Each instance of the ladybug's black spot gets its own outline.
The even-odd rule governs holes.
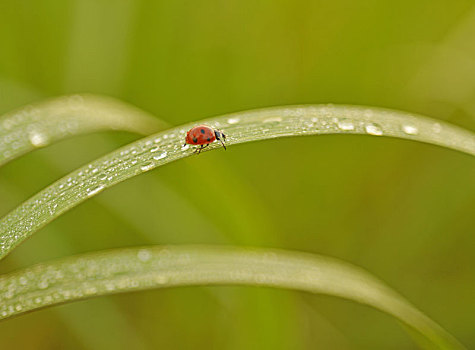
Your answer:
[[[210,142],[210,138],[208,136],[207,141]]]
[[[202,134],[205,134],[205,130],[203,129],[200,130]]]
[[[197,138],[195,137],[193,137],[193,142],[196,143],[197,143]]]

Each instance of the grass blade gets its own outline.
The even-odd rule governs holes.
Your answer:
[[[64,96],[24,107],[16,111],[8,113],[0,117],[0,166],[36,148],[42,147],[70,136],[105,130],[122,130],[145,135],[158,130],[163,126],[158,119],[139,109],[115,99],[108,97],[86,94],[78,95]]]
[[[200,122],[223,130],[228,136],[228,145],[279,137],[319,134],[365,134],[403,138],[439,145],[475,155],[475,135],[469,131],[424,117],[402,112],[369,107],[322,105],[318,106],[297,106],[262,109],[228,115],[206,120]],[[192,155],[193,151],[189,146],[182,147],[186,132],[194,123],[170,129],[134,142],[80,168],[35,195],[0,220],[0,258],[2,258],[25,239],[63,213],[105,189],[129,178],[181,158]],[[207,149],[214,149],[221,146],[215,143]]]
[[[280,250],[249,249],[228,247],[192,246],[153,246],[141,248],[131,248],[92,253],[41,264],[14,272],[0,277],[0,318],[6,318],[48,306],[102,295],[154,288],[201,285],[241,285],[277,287],[336,296],[369,305],[393,316],[423,336],[437,348],[448,349],[460,349],[464,347],[442,328],[379,280],[362,269],[337,259],[313,254],[292,252]]]

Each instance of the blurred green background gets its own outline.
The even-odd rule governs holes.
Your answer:
[[[250,108],[299,103],[339,103],[373,105],[416,112],[475,130],[475,8],[473,0],[272,1],[228,0],[168,1],[138,0],[0,0],[0,109],[2,113],[34,101],[63,94],[87,92],[111,95],[133,104],[174,125]],[[101,249],[149,244],[186,243],[251,245],[301,250],[329,255],[360,265],[389,284],[469,347],[475,347],[475,160],[469,156],[430,145],[394,139],[363,136],[336,135],[292,138],[245,144],[186,159],[124,182],[64,215],[31,238],[0,263],[2,273],[52,258]],[[0,349],[301,349],[412,349],[416,346],[396,320],[371,308],[335,298],[281,290],[238,287],[191,288],[150,291],[98,298],[39,311],[0,323]],[[27,155],[0,169],[0,216],[64,174],[138,137],[127,133],[103,133],[77,137]]]

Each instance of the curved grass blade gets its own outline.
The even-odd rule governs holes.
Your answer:
[[[70,136],[105,130],[122,130],[145,135],[158,131],[163,126],[158,119],[137,108],[112,98],[108,97],[86,94],[61,97],[30,105],[4,115],[0,117],[0,166],[36,148],[43,147]]]
[[[364,134],[404,138],[438,145],[475,155],[475,134],[460,128],[424,117],[403,112],[369,107],[322,105],[318,106],[294,106],[262,109],[228,115],[201,121],[226,133],[229,145],[252,141],[288,136],[296,136],[318,134]],[[87,199],[96,195],[106,188],[132,177],[178,159],[192,155],[193,151],[188,145],[182,146],[187,130],[195,123],[173,128],[139,140],[117,150],[76,170],[35,195],[0,220],[0,258],[2,258],[25,239],[63,213]],[[221,146],[215,143],[206,149],[214,149]]]
[[[209,246],[152,246],[150,247],[121,249],[80,255],[38,265],[0,276],[0,318],[6,318],[44,307],[102,295],[154,288],[201,285],[242,285],[284,288],[336,296],[369,305],[393,316],[422,335],[438,348],[449,349],[459,349],[464,347],[442,328],[382,282],[364,270],[343,261],[319,255],[278,250],[251,249]]]

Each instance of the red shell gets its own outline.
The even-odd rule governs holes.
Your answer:
[[[185,140],[187,144],[198,145],[202,145],[211,143],[215,141],[216,139],[215,133],[213,129],[209,127],[204,125],[194,127],[188,131],[186,136],[186,140]]]

